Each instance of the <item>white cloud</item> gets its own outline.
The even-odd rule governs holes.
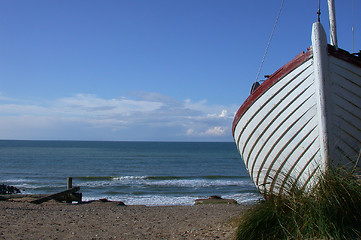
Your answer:
[[[219,126],[214,126],[216,127],[211,128],[206,131],[206,135],[221,136],[225,133],[225,129],[223,127]]]
[[[23,104],[25,105],[17,104],[2,104],[4,105],[0,105],[0,113],[5,114],[15,115],[16,114],[22,114],[20,115],[28,114],[32,115],[45,114],[49,112],[49,109],[39,106],[33,105],[29,105]]]
[[[195,135],[195,131],[192,129],[187,129],[186,134],[190,136]]]
[[[231,125],[234,118],[227,113],[236,111],[234,106],[209,105],[206,101],[193,102],[189,99],[182,101],[157,93],[135,92],[132,98],[124,97],[107,99],[87,94],[80,94],[70,97],[62,98],[46,103],[26,104],[22,101],[7,98],[9,102],[0,106],[0,139],[43,139],[118,140],[207,140],[218,141],[231,140]]]
[[[108,115],[121,114],[137,111],[151,111],[157,109],[162,105],[160,103],[147,101],[137,100],[133,100],[125,98],[113,99],[102,99],[94,95],[77,94],[77,95],[73,97],[63,98],[58,101],[57,104],[59,108],[65,110],[68,114],[81,115],[93,115],[104,114]]]
[[[229,127],[215,126],[214,126],[208,129],[205,129],[203,132],[201,128],[199,131],[198,131],[194,129],[190,128],[191,129],[187,129],[187,135],[192,136],[213,137],[211,136],[224,136],[227,134],[227,130],[231,129]]]
[[[228,110],[222,110],[221,115],[220,113],[219,117],[227,117],[228,112],[226,111]]]

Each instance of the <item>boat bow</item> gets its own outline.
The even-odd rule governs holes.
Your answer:
[[[310,190],[317,182],[317,176],[332,165],[350,166],[355,167],[361,164],[356,161],[361,145],[361,82],[361,60],[343,50],[335,48],[327,44],[327,38],[321,23],[317,22],[313,24],[312,37],[312,47],[305,53],[301,53],[274,73],[251,94],[239,109],[235,117],[232,128],[233,136],[239,152],[254,183],[263,194],[283,194],[298,189]]]

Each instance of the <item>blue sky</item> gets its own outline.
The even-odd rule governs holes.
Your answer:
[[[20,0],[0,2],[0,139],[86,140],[197,141],[232,141],[231,126],[235,112],[247,97],[251,86],[255,80],[281,1],[259,0],[254,1],[216,0],[116,0],[98,1],[93,0],[61,1]],[[260,76],[272,73],[299,53],[310,47],[311,26],[317,17],[318,0],[286,0],[265,62]],[[352,52],[352,18],[355,23],[355,51],[361,49],[360,1],[354,0],[354,12],[356,16],[352,16],[352,0],[336,1],[336,14],[338,23],[339,47]],[[328,13],[326,0],[322,0],[321,21],[328,32]]]

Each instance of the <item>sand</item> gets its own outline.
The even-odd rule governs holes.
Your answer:
[[[116,202],[101,202],[97,201],[79,204],[72,204],[52,202],[48,202],[37,205],[22,201],[20,202],[0,201],[0,239],[124,239],[231,239],[235,229],[235,219],[240,217],[243,211],[250,206],[231,204],[214,204],[187,206],[121,206]]]

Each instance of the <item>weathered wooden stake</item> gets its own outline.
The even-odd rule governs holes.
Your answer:
[[[72,187],[72,177],[68,177],[67,180],[67,189],[71,189]]]
[[[72,177],[68,177],[67,180],[67,188],[68,190],[72,188]],[[66,203],[72,203],[71,197],[71,193],[69,193],[66,197]]]

